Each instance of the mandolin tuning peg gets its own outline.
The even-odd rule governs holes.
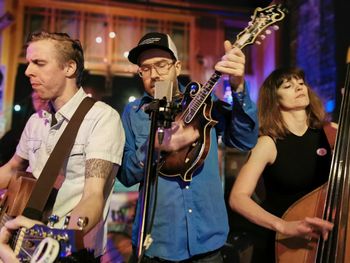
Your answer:
[[[279,26],[278,25],[274,25],[272,26],[273,30],[277,31],[279,28]]]
[[[271,34],[271,30],[268,29],[264,32],[268,35]]]
[[[249,23],[248,21],[248,26],[252,26],[253,24],[253,22],[251,20]]]

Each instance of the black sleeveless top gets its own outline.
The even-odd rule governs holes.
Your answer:
[[[266,210],[280,217],[292,204],[300,198],[324,183],[328,181],[332,153],[325,133],[323,129],[313,129],[309,128],[303,136],[297,136],[291,133],[287,135],[284,139],[276,139],[277,154],[275,162],[265,168],[262,175],[264,180],[266,191],[266,198],[262,205]]]

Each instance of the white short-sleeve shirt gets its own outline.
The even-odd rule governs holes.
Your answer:
[[[82,197],[85,179],[85,165],[87,159],[102,159],[120,165],[122,158],[123,150],[125,142],[125,137],[119,114],[113,108],[102,102],[96,102],[86,115],[80,127],[68,159],[63,165],[60,174],[64,176],[64,181],[57,195],[52,214],[59,215],[60,221],[54,226],[57,228],[62,228],[65,216],[70,214]],[[17,147],[16,154],[29,161],[29,166],[27,170],[32,173],[34,177],[38,178],[53,149],[75,111],[81,102],[87,95],[81,87],[76,94],[58,111],[54,114],[58,122],[51,127],[51,113],[44,111],[33,114],[27,123],[23,132],[19,143]],[[89,232],[94,233],[94,247],[96,256],[101,255],[106,242],[106,237],[107,225],[102,223],[97,225],[98,229]],[[110,199],[109,195],[105,206],[103,216],[104,222],[107,216]]]

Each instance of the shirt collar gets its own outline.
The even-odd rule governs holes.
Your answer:
[[[83,88],[79,88],[78,90],[71,99],[62,106],[56,113],[56,117],[58,117],[57,114],[61,116],[69,121],[72,117],[74,113],[82,101],[87,95],[84,91]]]

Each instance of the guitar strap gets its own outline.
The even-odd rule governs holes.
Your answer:
[[[74,142],[80,126],[87,112],[89,111],[96,101],[89,97],[85,97],[76,110],[56,144],[45,165],[36,183],[26,206],[22,214],[28,218],[41,221],[43,216],[44,209],[57,177],[64,161],[70,152],[74,144]]]

